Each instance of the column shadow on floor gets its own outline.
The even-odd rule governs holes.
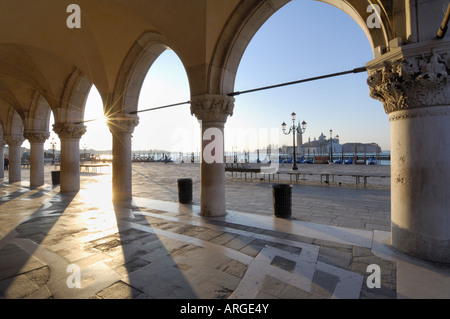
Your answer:
[[[60,193],[52,197],[42,206],[20,224],[0,241],[0,296],[4,298],[8,290],[18,275],[27,271],[24,267],[32,258],[33,252],[29,251],[26,252],[16,245],[9,243],[11,240],[17,238],[30,240],[39,245],[46,237],[75,197],[78,193]],[[13,198],[8,199],[13,201]]]
[[[124,209],[132,210],[129,208],[115,207],[120,238],[120,245],[123,252],[123,257],[124,261],[123,265],[115,268],[119,272],[122,267],[126,272],[130,286],[130,297],[134,299],[193,299],[198,298],[196,293],[171,255],[186,248],[189,244],[160,236],[153,232],[154,228],[147,220],[145,216],[141,214],[139,208],[133,207],[134,218],[122,218],[119,216],[124,216]]]

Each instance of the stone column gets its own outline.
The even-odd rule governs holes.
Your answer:
[[[54,131],[59,137],[61,142],[61,159],[60,192],[78,192],[80,188],[80,160],[79,141],[86,131],[86,126],[79,124],[70,124],[58,123],[53,125]]]
[[[5,177],[4,174],[4,148],[6,144],[6,142],[2,140],[0,140],[0,178],[4,178]]]
[[[369,76],[368,82],[372,97],[382,101],[391,124],[391,202],[392,246],[406,253],[427,260],[446,263],[450,263],[450,199],[448,185],[450,178],[450,96],[449,58],[450,46],[444,42],[432,41],[427,45],[411,45],[400,48],[368,64]]]
[[[112,179],[113,201],[122,205],[130,204],[132,199],[132,157],[131,138],[135,128],[139,123],[139,118],[134,115],[130,115],[120,114],[108,119],[108,125],[112,135],[112,153],[113,157],[112,162]]]
[[[30,151],[30,187],[38,187],[44,185],[44,143],[50,136],[49,132],[25,132],[24,136],[30,143],[31,148]]]
[[[226,215],[225,186],[225,172],[224,149],[224,126],[228,117],[233,114],[234,104],[234,98],[223,95],[218,95],[207,94],[193,97],[191,101],[191,113],[197,117],[201,126],[202,149],[201,172],[201,215],[207,217],[214,217]]]
[[[9,147],[9,183],[13,183],[21,181],[21,146],[24,140],[24,137],[19,135],[9,135],[4,137],[5,140]]]

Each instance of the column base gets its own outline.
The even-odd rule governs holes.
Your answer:
[[[392,246],[397,249],[411,256],[434,262],[450,264],[450,240],[440,240],[426,236],[417,232],[412,232],[406,229],[404,229],[392,223]]]
[[[113,199],[113,203],[115,214],[117,219],[134,219],[135,217],[132,211],[132,200],[114,201]]]
[[[199,214],[203,217],[215,218],[218,217],[223,217],[227,215],[226,211],[221,212],[223,211],[218,212],[217,210],[213,210],[204,208],[201,208],[201,213]]]

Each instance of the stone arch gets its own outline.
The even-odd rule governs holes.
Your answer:
[[[24,115],[23,110],[19,107],[20,103],[18,102],[16,97],[11,91],[11,90],[6,82],[2,80],[0,80],[0,99],[1,99],[7,104],[11,106],[23,117],[24,117]]]
[[[49,132],[49,125],[51,113],[51,108],[48,102],[43,95],[36,90],[32,97],[28,116],[25,119],[25,130],[33,132]]]
[[[3,139],[4,137],[4,125],[5,125],[2,116],[1,118],[1,113],[0,116],[0,144]],[[1,148],[1,144],[0,146]]]
[[[253,0],[249,1],[247,0],[239,3],[225,25],[216,44],[208,72],[209,93],[222,94],[228,94],[233,91],[235,78],[241,59],[248,45],[254,36],[266,21],[275,13],[292,0],[265,0],[261,1]],[[381,28],[375,28],[371,29],[365,24],[370,14],[366,11],[373,1],[365,0],[319,0],[322,2],[335,6],[349,15],[362,29],[366,35],[371,45],[374,52],[379,48],[386,49],[389,42],[393,37],[393,33],[386,10],[381,1],[376,1],[380,8],[380,16]]]
[[[11,106],[10,106],[8,112],[7,110],[6,120],[5,135],[18,136],[23,136],[24,127],[23,122],[23,120],[17,111]]]
[[[91,80],[77,68],[75,66],[66,80],[63,91],[56,108],[52,108],[55,119],[55,123],[81,124],[84,120],[84,109],[88,95],[92,86]]]
[[[169,48],[173,50],[173,47],[165,37],[157,33],[151,32],[145,32],[135,41],[124,60],[122,64],[115,84],[113,93],[110,94],[105,104],[105,112],[106,116],[112,116],[115,114],[129,114],[137,111],[140,92],[144,81],[151,66],[162,53]]]

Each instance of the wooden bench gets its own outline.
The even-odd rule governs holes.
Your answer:
[[[335,176],[351,177],[355,177],[355,181],[356,185],[361,185],[361,178],[363,179],[363,183],[364,187],[367,187],[367,182],[368,178],[390,178],[389,174],[365,173],[348,173],[342,172],[344,173],[332,172],[316,172],[318,173],[296,171],[298,172],[286,172],[290,177],[290,181],[292,184],[292,177],[295,176],[295,182],[298,183],[300,174],[302,175],[304,180],[306,180],[305,175],[316,175],[320,176],[320,183],[326,182],[324,183],[330,184],[330,176],[331,178],[331,182],[334,183],[335,181]],[[324,180],[325,177],[325,182]]]
[[[110,165],[108,164],[80,164],[80,171],[83,171],[89,173],[101,173],[103,167],[108,167],[108,174]],[[56,163],[51,165],[55,167],[55,171],[59,166],[60,169],[61,165],[60,163]]]
[[[361,179],[363,179],[363,184],[366,189],[367,183],[368,178],[390,178],[389,174],[366,173],[338,172],[317,172],[295,171],[278,171],[275,173],[266,173],[260,170],[262,168],[252,168],[246,167],[242,165],[241,167],[226,166],[225,171],[227,172],[231,172],[233,178],[233,172],[239,173],[244,175],[245,180],[247,180],[247,173],[250,173],[252,179],[254,173],[256,177],[258,174],[262,174],[265,182],[267,174],[270,183],[271,179],[275,180],[275,174],[279,175],[278,176],[278,180],[280,179],[280,175],[286,174],[289,175],[289,182],[292,183],[294,176],[295,180],[298,185],[299,180],[306,180],[306,175],[315,176],[320,176],[320,182],[330,184],[330,176],[331,178],[331,183],[335,183],[335,176],[350,177],[354,177],[357,186],[361,184]]]
[[[273,173],[260,168],[251,168],[243,165],[246,165],[244,164],[239,165],[237,163],[235,167],[232,163],[229,167],[228,164],[225,168],[226,173],[227,172],[231,172],[231,176],[233,177],[233,172],[240,173],[241,178],[243,173],[244,175],[245,180],[247,180],[247,173],[250,173],[250,178],[253,178],[253,173],[257,178],[257,174],[261,174],[263,177],[264,181],[266,180],[266,176],[267,176],[270,183],[271,179],[275,180],[275,175],[277,175],[279,181],[279,176],[285,172],[283,172],[278,171]]]
[[[242,174],[246,175],[245,176],[245,181],[247,178],[247,173],[249,173],[251,174],[251,178],[253,178],[253,172],[257,177],[257,174],[261,172],[260,168],[256,168],[238,167],[226,167],[225,170],[227,172],[231,172],[233,178],[233,173],[240,173],[242,178]]]
[[[83,170],[84,167],[86,173],[101,173],[103,167],[108,167],[108,174],[110,165],[108,164],[80,164],[80,170]]]
[[[337,176],[347,176],[355,177],[356,186],[361,184],[361,178],[363,178],[363,182],[365,189],[367,186],[367,182],[368,178],[374,177],[377,178],[390,178],[390,175],[388,174],[365,173],[338,173],[326,172],[322,172],[321,174],[320,172],[321,178],[321,183],[323,182],[323,178],[325,175],[325,181],[328,185],[330,183],[329,178],[331,175],[333,184],[334,182],[334,177]]]
[[[288,174],[290,178],[290,182],[292,183],[292,176],[296,177],[295,178],[296,184],[300,180],[299,176],[301,175],[303,176],[301,180],[306,180],[306,175],[319,175],[316,173],[306,172],[296,171],[292,171],[290,172],[286,172],[284,173]]]

